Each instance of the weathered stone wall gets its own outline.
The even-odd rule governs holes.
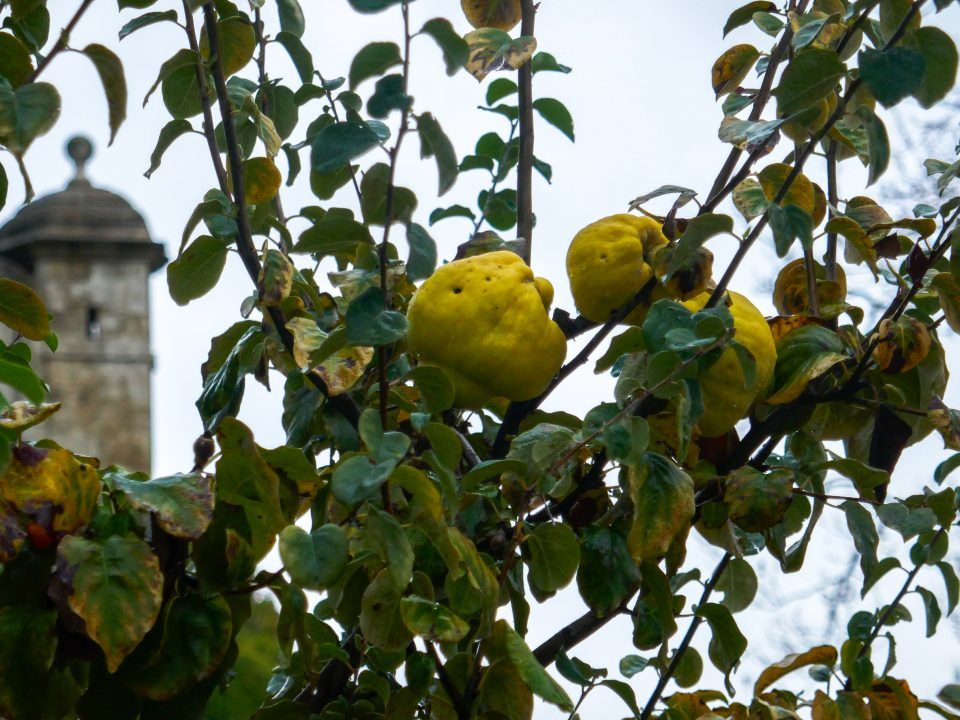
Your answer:
[[[37,258],[32,285],[45,301],[54,318],[53,327],[59,338],[59,348],[54,355],[41,346],[37,351],[38,368],[52,389],[51,400],[63,403],[62,410],[37,430],[74,451],[99,457],[103,464],[118,464],[133,470],[150,471],[150,377],[152,366],[150,351],[148,303],[148,268],[142,261],[85,257],[76,254]]]

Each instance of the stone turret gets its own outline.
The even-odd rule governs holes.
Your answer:
[[[75,136],[66,147],[76,166],[76,174],[63,191],[48,195],[23,207],[0,231],[0,258],[9,274],[33,287],[47,303],[60,344],[56,353],[37,347],[38,370],[52,388],[51,401],[63,402],[62,410],[41,426],[42,432],[75,452],[97,456],[103,464],[118,464],[133,470],[150,471],[150,378],[153,362],[150,350],[148,276],[166,263],[163,246],[152,241],[142,216],[121,196],[92,186],[85,176],[85,166],[93,151],[88,139]]]

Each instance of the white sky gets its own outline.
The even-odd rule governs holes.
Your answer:
[[[729,0],[609,0],[586,3],[573,0],[543,0],[537,22],[539,45],[575,70],[570,76],[544,72],[536,77],[535,95],[561,98],[574,115],[578,142],[572,144],[551,126],[539,125],[535,152],[555,168],[552,186],[535,176],[535,207],[539,222],[534,235],[533,268],[554,282],[557,306],[573,309],[563,269],[566,246],[578,228],[604,215],[625,211],[629,199],[663,184],[684,185],[705,194],[728,151],[715,137],[722,114],[710,91],[709,71],[714,59],[732,43],[753,42],[766,51],[772,41],[757,31],[742,29],[723,41],[720,31],[729,12],[742,3]],[[43,78],[57,85],[63,97],[63,115],[53,131],[36,142],[26,157],[38,195],[61,189],[72,173],[62,147],[69,136],[80,132],[93,137],[97,151],[87,170],[93,183],[125,195],[144,215],[154,238],[167,243],[168,257],[174,257],[184,223],[204,192],[216,184],[203,139],[197,134],[178,139],[151,180],[143,178],[159,130],[168,119],[158,92],[145,111],[139,106],[162,61],[186,44],[180,29],[170,23],[147,28],[118,44],[115,38],[120,25],[138,13],[128,10],[119,21],[113,1],[103,0],[91,8],[74,33],[74,47],[97,41],[117,50],[125,63],[130,98],[127,121],[112,148],[107,147],[106,105],[92,66],[81,55],[66,53],[55,59]],[[152,281],[154,376],[154,468],[156,475],[188,470],[192,461],[191,444],[202,429],[193,404],[200,390],[199,364],[206,358],[210,338],[240,319],[239,306],[252,287],[237,258],[233,256],[217,290],[181,309],[169,299],[162,271]],[[807,561],[810,566],[798,577],[774,578],[749,611],[737,617],[745,634],[756,641],[736,678],[744,696],[763,664],[824,641],[837,640],[850,613],[844,612],[834,632],[824,628],[824,598],[844,574],[852,547],[839,512],[828,507]],[[466,73],[447,79],[438,48],[426,37],[414,40],[412,87],[417,111],[433,111],[463,156],[484,130],[505,130],[506,120],[476,110],[485,89]],[[366,42],[398,38],[399,10],[372,16],[354,16],[345,0],[302,0],[308,15],[306,43],[325,77],[346,75],[351,58]],[[910,641],[899,648],[900,672],[909,676],[918,692],[932,696],[944,683],[956,680],[956,637],[947,626],[934,640],[922,640],[922,609],[916,595],[906,601],[915,615]],[[424,225],[432,208],[458,203],[470,206],[486,183],[483,172],[466,173],[448,195],[435,203],[436,171],[432,160],[420,161],[417,137],[408,137],[398,180],[416,191],[421,203],[417,218]],[[281,392],[270,395],[250,379],[241,418],[253,428],[260,445],[282,444]],[[611,396],[611,378],[592,376],[589,363],[550,398],[545,407],[581,413]],[[614,678],[619,657],[632,652],[629,620],[623,617],[573,652],[593,664],[609,666]],[[929,482],[933,466],[946,456],[937,438],[907,451],[893,483],[893,493],[903,496]],[[753,251],[733,284],[770,313],[769,279],[777,264],[768,239]],[[582,611],[576,592],[567,590],[534,615],[528,640],[532,647]],[[447,13],[462,33],[469,29],[453,0],[419,0],[411,5],[412,26]],[[432,228],[442,258],[450,258],[472,226],[455,218]],[[617,717],[629,714],[611,692],[601,689],[582,707],[583,718]],[[296,188],[282,190],[287,213],[315,201],[309,191],[305,169]],[[296,75],[281,47],[271,45],[271,76],[287,78],[297,87]],[[707,575],[721,553],[695,540],[691,558]],[[12,187],[3,220],[15,212],[23,194],[12,162],[4,159]],[[863,173],[856,168],[844,172],[841,195],[862,194]],[[51,3],[54,32],[64,24],[78,2]],[[655,679],[650,669],[632,680],[642,707]],[[960,14],[953,7],[933,20],[957,38]],[[864,607],[870,609],[892,597],[900,579],[871,593]],[[732,238],[711,244],[721,270],[732,252]],[[935,569],[920,577],[942,598],[942,583]],[[316,101],[302,109],[301,118],[310,121],[321,111]],[[161,0],[150,10],[180,9],[180,2]],[[553,707],[539,707],[537,718],[561,717]],[[353,207],[351,190],[336,199],[338,205]],[[750,560],[759,571],[771,565],[764,556]],[[271,3],[267,3],[267,27],[276,27]],[[705,658],[706,626],[696,642]],[[894,136],[894,152],[904,152],[904,142]],[[960,348],[952,338],[947,347],[954,357]],[[913,148],[918,166],[927,151]],[[946,399],[958,405],[956,391]]]

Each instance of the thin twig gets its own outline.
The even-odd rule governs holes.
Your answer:
[[[534,131],[532,85],[533,70],[532,63],[528,61],[519,69],[519,129],[520,133],[519,154],[517,173],[517,210],[518,218],[517,233],[519,237],[524,239],[523,258],[527,265],[531,264],[534,219],[532,196],[532,179],[534,152]],[[520,0],[522,16],[521,27],[521,34],[526,37],[533,37],[535,30],[536,7],[534,0]]]
[[[804,147],[800,155],[796,158],[792,169],[770,204],[775,205],[780,203],[788,193],[793,183],[800,174],[807,160],[836,123],[843,115],[850,100],[862,83],[862,78],[858,78],[849,84],[846,93],[838,102],[834,111],[821,129],[817,131]],[[707,302],[707,307],[713,307],[722,298],[733,276],[749,251],[769,222],[769,209],[761,216],[748,236],[744,239]],[[884,50],[891,48],[900,40],[913,18],[927,0],[916,0],[905,15],[898,28],[884,46]]]
[[[47,55],[39,62],[36,68],[27,78],[23,84],[28,84],[34,82],[50,63],[53,58],[68,47],[69,37],[71,33],[83,15],[93,2],[93,0],[83,0],[80,6],[76,12],[71,18],[61,32],[58,40]]]
[[[698,628],[703,621],[701,615],[696,615],[692,620],[689,627],[680,644],[674,652],[670,663],[665,672],[661,675],[655,688],[639,716],[641,720],[646,720],[650,717],[666,686],[673,677]],[[704,605],[709,599],[715,587],[733,556],[729,553],[725,553],[717,565],[712,575],[705,585],[697,607]]]
[[[826,156],[827,184],[828,216],[828,222],[834,218],[836,209],[839,203],[839,194],[837,174],[837,144],[836,140],[829,140]],[[838,234],[833,231],[827,233],[827,249],[825,255],[825,278],[830,281],[836,281],[838,276],[837,265]]]
[[[829,500],[844,501],[849,501],[877,506],[883,505],[882,502],[857,497],[826,494],[803,490],[795,487],[792,491],[794,494],[806,496],[825,501]]]
[[[207,74],[201,58],[192,11],[188,0],[181,0],[185,17],[185,29],[190,47],[197,57],[195,69],[201,103],[204,126],[203,134],[206,140],[219,187],[225,195],[228,191],[228,185],[227,178],[215,136],[215,127],[210,100],[210,92],[207,82]]]

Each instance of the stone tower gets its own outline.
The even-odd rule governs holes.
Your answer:
[[[0,260],[4,261],[4,272],[34,288],[47,304],[60,345],[54,354],[37,343],[37,368],[52,389],[51,400],[63,403],[62,410],[41,426],[42,434],[76,452],[100,458],[102,465],[117,464],[132,470],[150,471],[150,377],[153,363],[149,333],[148,276],[166,263],[162,244],[152,242],[142,216],[122,197],[89,184],[83,169],[93,150],[90,141],[79,136],[68,142],[67,152],[76,165],[76,173],[65,189],[27,204],[0,231]]]

